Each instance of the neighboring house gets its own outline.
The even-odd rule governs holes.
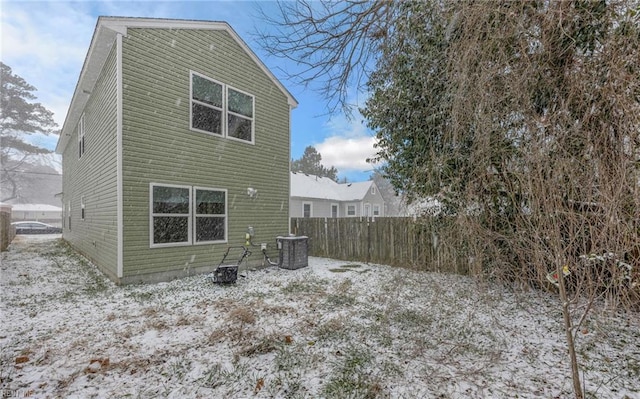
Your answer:
[[[56,225],[59,226],[62,218],[62,208],[56,206],[44,204],[12,204],[12,215],[11,222],[24,221],[38,221]]]
[[[375,183],[371,181],[352,183],[338,183],[326,177],[320,177],[299,172],[291,172],[290,177],[291,195],[289,209],[289,217],[332,217],[385,216],[385,203]]]
[[[298,103],[227,23],[186,20],[99,17],[55,152],[63,155],[63,238],[119,284],[164,280],[214,270],[228,246],[242,245],[249,226],[253,227],[256,242],[275,243],[276,236],[288,234],[290,112]],[[250,260],[261,261],[261,256],[254,255]]]

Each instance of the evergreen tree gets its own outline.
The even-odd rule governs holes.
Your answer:
[[[321,177],[327,177],[337,182],[337,174],[338,172],[336,168],[332,166],[329,168],[324,167],[321,163],[322,157],[313,146],[308,146],[300,159],[291,161],[291,171],[304,173],[314,175]]]
[[[60,133],[54,130],[57,126],[53,119],[53,113],[39,103],[33,102],[37,97],[32,93],[37,89],[19,76],[13,73],[10,67],[0,62],[0,81],[1,85],[0,98],[0,146],[1,174],[0,181],[2,188],[2,202],[20,197],[20,189],[29,183],[29,177],[24,173],[25,169],[33,167],[37,162],[37,157],[52,152],[48,149],[29,143],[28,136],[38,133],[47,135]]]

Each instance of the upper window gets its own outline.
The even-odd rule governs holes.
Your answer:
[[[84,115],[83,113],[78,123],[78,156],[80,159],[85,152],[85,130]]]
[[[206,77],[192,72],[191,77],[191,128],[195,130],[252,143],[254,142],[254,97],[248,94]]]
[[[350,216],[355,216],[356,214],[356,209],[355,205],[348,205],[347,208],[347,215]]]
[[[186,186],[157,185],[151,184],[151,246],[186,245],[199,243],[226,242],[227,221],[226,190],[217,190]]]
[[[376,187],[377,186],[373,185],[371,187],[371,194],[374,195],[376,194]]]
[[[223,85],[198,75],[192,74],[192,84],[191,88],[192,92],[191,96],[192,100],[191,113],[191,128],[219,135],[223,134],[222,126],[223,112]]]
[[[253,142],[253,126],[254,100],[252,96],[245,94],[233,89],[229,88],[227,89],[228,107],[227,119],[228,127],[228,136],[242,140]]]

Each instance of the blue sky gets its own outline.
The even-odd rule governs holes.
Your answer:
[[[350,181],[367,181],[373,167],[364,160],[375,153],[373,148],[374,138],[372,133],[365,128],[362,116],[357,113],[350,119],[341,114],[328,116],[324,101],[312,87],[305,87],[287,79],[280,69],[290,70],[296,67],[265,53],[253,38],[258,26],[262,29],[267,28],[257,16],[258,5],[268,12],[275,9],[275,3],[264,1],[86,1],[75,2],[54,0],[44,1],[12,1],[0,0],[1,45],[0,50],[1,60],[12,68],[13,72],[37,88],[37,101],[53,112],[57,124],[62,125],[90,43],[98,16],[116,16],[207,20],[228,22],[265,64],[281,81],[299,102],[299,106],[292,113],[291,142],[291,157],[298,159],[307,145],[313,145],[322,155],[325,166],[335,166],[339,171],[339,178],[345,177]],[[361,94],[350,100],[355,103],[363,103],[365,96]],[[42,142],[50,148],[55,148],[55,139]]]

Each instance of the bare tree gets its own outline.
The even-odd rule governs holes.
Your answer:
[[[257,33],[258,40],[266,51],[273,56],[292,61],[300,67],[292,71],[283,71],[291,79],[306,86],[320,84],[319,92],[327,100],[328,113],[342,110],[349,114],[353,107],[348,101],[349,89],[359,89],[365,86],[380,44],[387,37],[391,24],[393,7],[392,2],[383,0],[374,1],[360,0],[338,1],[324,1],[300,0],[295,2],[283,1],[277,3],[277,13],[267,12],[261,8],[261,17],[269,28]]]
[[[296,61],[303,68],[291,74],[305,84],[322,80],[322,94],[333,101],[333,108],[345,106],[350,83],[367,81],[370,97],[362,111],[370,128],[377,132],[377,159],[397,190],[410,198],[437,197],[456,221],[449,225],[463,236],[458,255],[469,259],[471,272],[478,277],[519,283],[529,287],[557,289],[560,300],[576,398],[583,398],[576,347],[580,328],[595,303],[621,303],[627,307],[640,306],[640,68],[640,3],[636,0],[589,1],[467,2],[436,1],[280,3],[280,17],[269,19],[281,29],[262,36],[269,53]]]

